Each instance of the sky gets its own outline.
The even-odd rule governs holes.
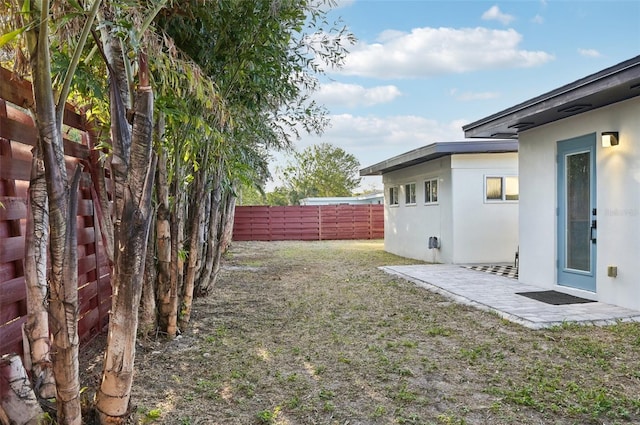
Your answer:
[[[434,142],[464,140],[462,126],[498,112],[640,54],[640,0],[562,0],[463,1],[459,0],[341,0],[328,14],[329,22],[340,18],[357,40],[340,69],[328,70],[313,98],[327,108],[331,124],[321,136],[304,134],[295,144],[297,151],[318,143],[329,143],[355,156],[363,168]],[[382,189],[382,178],[364,177],[359,190]],[[272,174],[277,177],[277,168],[286,165],[288,157],[278,153],[271,165]],[[275,179],[267,185],[267,191],[280,183]]]

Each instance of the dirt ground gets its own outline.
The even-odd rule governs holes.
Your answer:
[[[462,306],[377,269],[381,265],[417,263],[384,252],[382,241],[325,241],[321,242],[235,242],[225,258],[223,270],[212,295],[196,301],[190,327],[176,340],[141,341],[138,345],[132,403],[132,424],[352,424],[617,424],[640,423],[640,325],[620,323],[603,328],[568,324],[549,330],[531,330],[506,321],[493,314]],[[88,388],[97,386],[101,365],[99,337],[83,355],[84,380]]]

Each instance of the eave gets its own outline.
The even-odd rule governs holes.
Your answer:
[[[595,109],[626,100],[640,95],[640,55],[633,58],[534,98],[464,126],[463,130],[466,138],[517,138],[519,132],[527,130]]]
[[[513,140],[486,140],[484,141],[473,141],[439,142],[421,147],[386,160],[360,170],[360,176],[366,176],[381,175],[396,170],[405,168],[450,155],[457,154],[486,153],[497,153],[518,152],[518,142]]]

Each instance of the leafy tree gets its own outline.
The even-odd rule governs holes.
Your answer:
[[[242,184],[237,192],[237,198],[238,196],[237,204],[245,206],[266,205],[266,194],[254,185]]]
[[[327,143],[323,143],[306,148],[301,152],[294,152],[292,160],[281,170],[285,188],[289,193],[289,204],[298,204],[301,199],[308,197],[325,197],[350,196],[355,188],[360,184],[361,179],[358,174],[360,164],[356,157],[340,148]]]
[[[273,191],[266,194],[267,200],[268,205],[283,206],[289,205],[290,192],[284,187],[276,187]]]

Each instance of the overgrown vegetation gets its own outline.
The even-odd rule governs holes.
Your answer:
[[[138,417],[139,423],[186,424],[313,424],[627,424],[640,422],[640,324],[622,323],[603,328],[569,324],[546,330],[530,330],[491,314],[460,305],[376,269],[380,265],[406,264],[410,261],[384,252],[381,241],[325,241],[321,242],[235,242],[228,253],[215,295],[195,302],[192,328],[173,342],[148,341],[138,352],[139,371],[134,384],[134,399],[144,407]]]

